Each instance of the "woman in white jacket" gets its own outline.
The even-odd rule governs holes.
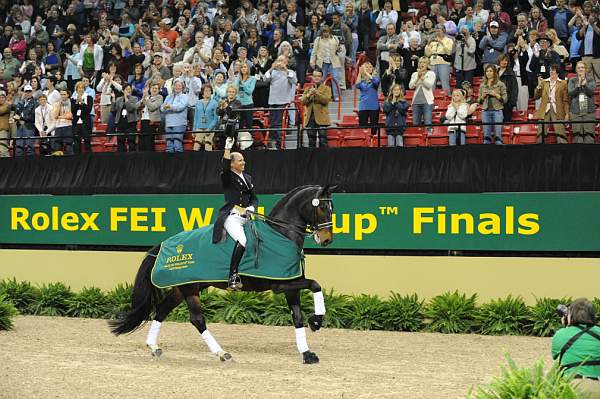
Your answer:
[[[469,112],[468,104],[466,103],[463,91],[459,89],[455,89],[452,94],[452,101],[449,105],[445,116],[446,120],[445,123],[451,125],[448,127],[449,141],[449,145],[454,147],[457,143],[457,134],[460,133],[459,145],[465,145],[465,138],[466,126],[462,126],[452,125],[453,123],[462,124],[466,123],[466,119]]]
[[[432,123],[432,115],[434,104],[434,95],[432,90],[435,84],[436,79],[435,72],[428,70],[429,64],[429,60],[426,56],[420,58],[417,70],[412,75],[409,84],[409,88],[415,90],[412,101],[413,117],[413,125],[430,124]],[[427,129],[430,134],[433,129],[430,125]]]

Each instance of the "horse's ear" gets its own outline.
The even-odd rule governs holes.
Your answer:
[[[334,192],[337,189],[338,185],[326,185],[323,189],[323,193],[326,194],[330,194]]]

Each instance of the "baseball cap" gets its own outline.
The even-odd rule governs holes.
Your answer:
[[[499,26],[498,22],[494,21],[493,20],[490,24],[490,27],[499,27]]]
[[[171,24],[171,19],[169,18],[164,18],[160,21],[164,24]]]
[[[31,91],[33,90],[31,85],[27,84],[23,87],[23,91]]]
[[[6,92],[4,91],[0,91],[0,97],[6,97]]]

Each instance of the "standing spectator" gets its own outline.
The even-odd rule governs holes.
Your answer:
[[[578,61],[576,68],[577,76],[570,78],[568,82],[568,93],[571,100],[570,111],[571,112],[570,119],[573,123],[573,142],[578,143],[593,144],[595,141],[595,127],[594,123],[577,123],[577,121],[591,121],[595,120],[595,108],[594,94],[596,83],[593,75],[589,73],[585,64],[583,61]]]
[[[179,35],[176,31],[171,29],[172,22],[170,18],[163,18],[159,24],[160,29],[156,34],[160,40],[167,39],[169,48],[175,48],[175,41]]]
[[[32,97],[32,87],[27,83],[23,88],[23,95],[20,101],[15,106],[14,117],[17,124],[17,132],[16,137],[21,140],[16,140],[15,156],[34,155],[34,140],[30,138],[35,136],[35,110],[37,107],[37,102]]]
[[[362,127],[371,126],[371,135],[376,135],[379,121],[379,110],[378,92],[377,92],[380,82],[379,78],[374,75],[374,69],[371,63],[368,61],[361,65],[356,81],[356,87],[360,92],[360,99],[358,108],[359,124]]]
[[[161,120],[160,108],[163,102],[163,98],[160,93],[160,84],[156,82],[152,82],[144,88],[141,100],[137,104],[137,109],[142,108],[141,121],[141,130],[142,134],[139,138],[139,151],[154,151],[154,144],[156,135],[159,131]]]
[[[404,97],[404,94],[402,88],[399,84],[395,84],[390,88],[390,93],[383,105],[383,112],[386,117],[385,121],[388,144],[388,147],[403,147],[403,135],[406,125],[406,113],[409,106]]]
[[[579,8],[574,15],[568,23],[570,35],[569,54],[572,70],[576,70],[576,65],[581,59],[580,51],[581,41],[577,36],[578,32],[582,28],[583,24],[583,17]]]
[[[422,46],[426,46],[435,36],[436,34],[432,20],[428,18],[425,18],[421,24],[420,26],[421,44]]]
[[[530,14],[531,16],[529,22],[529,28],[537,31],[541,35],[545,34],[545,33],[548,28],[548,24],[546,20],[543,16],[540,9],[536,6],[531,8]]]
[[[505,85],[507,97],[503,110],[503,122],[508,122],[512,121],[512,112],[517,103],[519,91],[518,83],[513,70],[510,65],[510,61],[507,55],[503,54],[498,57],[499,66],[497,71],[499,80]]]
[[[570,35],[570,31],[568,23],[574,14],[566,7],[566,0],[556,0],[556,8],[552,11],[553,15],[553,20],[552,27],[556,32],[561,42],[565,45],[567,44]]]
[[[467,28],[469,33],[473,33],[475,29],[475,23],[477,22],[481,23],[480,17],[474,16],[474,10],[472,6],[467,6],[465,16],[460,19],[457,24],[457,32],[463,32],[463,27]]]
[[[76,83],[81,79],[81,73],[82,71],[78,63],[81,61],[81,56],[78,44],[73,44],[71,53],[65,53],[65,74],[68,89],[73,91]]]
[[[173,85],[173,93],[168,95],[161,107],[161,112],[165,113],[166,148],[166,152],[170,153],[177,152],[183,152],[183,137],[187,127],[187,111],[188,101],[183,92],[183,82],[177,80]]]
[[[379,11],[378,15],[375,22],[378,26],[380,30],[381,35],[385,34],[387,30],[387,26],[391,23],[395,27],[398,20],[398,12],[392,9],[392,0],[385,0],[383,10]]]
[[[303,26],[299,26],[295,28],[294,34],[294,38],[291,42],[295,62],[296,66],[296,71],[298,79],[298,83],[303,86],[306,80],[306,74],[308,63],[308,59],[309,57],[308,52],[310,45],[308,41],[304,36],[305,32],[305,28]]]
[[[465,136],[466,126],[462,125],[452,125],[455,124],[464,124],[469,114],[469,106],[465,100],[464,93],[462,89],[455,89],[452,94],[452,101],[449,105],[445,115],[445,123],[451,125],[448,127],[449,141],[449,145],[453,146],[457,145],[457,137],[458,139],[458,144],[463,146],[466,142]]]
[[[73,117],[71,111],[71,102],[69,98],[69,93],[66,89],[60,91],[61,97],[61,101],[55,104],[53,108],[53,116],[56,122],[55,125],[55,134],[51,144],[53,155],[73,155],[73,149],[72,122]]]
[[[540,35],[537,40],[539,44],[539,48],[534,48],[532,58],[531,56],[530,68],[535,77],[541,77],[545,79],[549,77],[551,65],[560,65],[561,61],[559,54],[550,48],[551,42],[548,36]]]
[[[238,99],[237,101],[237,88],[233,85],[228,87],[226,98],[220,101],[216,110],[216,113],[220,118],[221,129],[225,131],[219,135],[219,148],[222,149],[226,140],[226,135],[231,134],[237,131],[239,118],[239,109],[242,107]]]
[[[55,127],[55,122],[53,117],[52,106],[48,102],[45,94],[40,94],[38,101],[39,106],[35,110],[35,126],[40,137],[49,137],[53,134]],[[42,139],[40,142],[40,153],[47,155],[50,153],[47,148],[49,144],[48,139]]]
[[[113,95],[115,90],[121,93],[122,89],[122,85],[116,80],[116,64],[110,64],[107,69],[108,69],[108,73],[102,73],[102,78],[95,89],[101,93],[100,100],[101,122],[105,124],[109,123],[109,116],[111,111],[111,107],[114,100]]]
[[[95,43],[95,38],[92,34],[88,34],[85,39],[85,42],[81,44],[80,51],[80,58],[79,65],[86,76],[93,77],[102,70],[104,53],[103,52],[102,47]]]
[[[310,44],[311,49],[317,38],[321,36],[321,31],[322,23],[317,13],[310,16],[309,24],[307,27],[305,32],[305,36]]]
[[[480,22],[482,26],[487,26],[488,21],[489,17],[489,10],[484,7],[484,0],[477,0],[474,7],[474,12],[473,14],[475,18],[479,18]]]
[[[12,103],[7,101],[6,91],[0,90],[0,157],[9,157],[9,140],[11,136],[10,134],[9,119],[10,114],[12,106]]]
[[[144,76],[143,64],[139,63],[134,66],[133,71],[133,75],[129,76],[128,82],[132,87],[132,95],[139,99],[143,96],[143,91],[146,86],[147,79]]]
[[[333,93],[333,101],[338,101],[338,94],[337,89],[339,86],[339,78],[338,71],[342,66],[338,55],[341,51],[338,39],[331,34],[331,28],[325,25],[322,29],[321,36],[316,39],[312,52],[310,60],[310,65],[314,70],[317,66],[323,73],[324,80],[330,75],[335,82],[336,83],[332,83]],[[333,88],[334,84],[337,87]]]
[[[370,39],[374,33],[376,29],[376,25],[373,20],[373,15],[370,4],[369,0],[360,0],[360,7],[357,13],[358,24],[357,29],[358,39],[359,41],[357,50],[367,52],[369,51]]]
[[[591,12],[587,18],[583,16],[583,24],[577,35],[577,37],[581,42],[579,53],[586,65],[593,73],[596,80],[600,79],[600,23],[597,12]]]
[[[248,109],[253,108],[253,94],[256,83],[256,77],[251,75],[251,70],[245,62],[240,65],[240,72],[238,77],[236,77],[235,85],[238,87],[238,91],[237,95],[241,105],[242,109]],[[253,111],[249,110],[240,111],[240,118],[239,125],[240,129],[251,129],[253,120]]]
[[[483,55],[482,62],[484,65],[489,64],[497,64],[498,56],[506,51],[505,50],[507,39],[507,32],[499,32],[499,25],[497,21],[492,21],[489,26],[487,33],[481,40],[478,47],[483,51]]]
[[[304,107],[304,128],[307,129],[308,143],[308,147],[316,147],[317,139],[320,147],[327,147],[327,134],[324,128],[331,124],[328,107],[328,105],[331,100],[331,88],[323,83],[323,75],[321,71],[317,69],[313,71],[313,79],[312,86],[304,91],[301,100]]]
[[[93,108],[94,98],[85,93],[85,86],[83,82],[78,82],[75,86],[75,98],[71,98],[71,111],[73,116],[72,123],[72,133],[74,137],[74,153],[81,153],[81,143],[83,139],[85,152],[91,152],[91,141],[92,127],[90,115]]]
[[[452,59],[453,40],[446,36],[444,26],[440,25],[436,25],[436,35],[429,44],[425,47],[425,56],[429,57],[431,68],[441,83],[443,89],[447,92],[449,97],[451,93],[450,82],[450,73],[452,62]]]
[[[462,87],[462,83],[466,81],[472,83],[474,74],[476,67],[476,43],[469,30],[466,26],[460,27],[460,34],[456,36],[456,41],[454,42],[455,52],[454,66],[456,74],[456,83],[457,87]]]
[[[202,148],[206,151],[213,151],[214,134],[215,136],[214,130],[217,128],[219,120],[216,113],[218,104],[213,97],[212,87],[209,84],[202,87],[202,97],[196,104],[195,116],[193,125],[194,135],[194,151],[198,151]]]
[[[346,59],[350,54],[352,43],[352,34],[350,29],[341,19],[341,15],[336,13],[332,14],[331,34],[338,39],[339,45],[337,56],[339,57],[340,68],[338,69],[339,83],[342,90],[346,90],[346,84],[345,69]]]
[[[187,97],[188,105],[188,120],[191,126],[194,119],[194,110],[193,105],[197,103],[201,89],[202,84],[201,79],[193,75],[192,66],[188,63],[183,63],[182,70],[182,76],[178,79],[184,82],[183,90]]]
[[[273,64],[271,69],[265,75],[265,81],[270,84],[269,99],[268,103],[270,108],[274,108],[270,112],[270,124],[272,128],[280,128],[283,123],[284,109],[290,102],[297,83],[297,78],[295,73],[287,68],[287,58],[284,56],[279,56]],[[271,149],[276,149],[280,148],[281,142],[280,132],[276,130],[270,132],[269,137],[269,145]]]
[[[381,78],[381,87],[384,97],[388,96],[390,88],[395,84],[403,85],[403,83],[406,77],[406,71],[402,67],[402,60],[399,54],[395,54],[390,57],[388,70],[386,70]]]
[[[213,96],[217,102],[219,102],[226,97],[227,89],[229,85],[225,80],[225,73],[220,71],[215,74],[213,85]]]
[[[22,31],[15,30],[9,44],[9,47],[14,57],[21,62],[25,61],[25,55],[27,51],[27,44]]]
[[[54,76],[50,76],[46,78],[46,87],[47,89],[42,93],[46,95],[48,104],[51,106],[60,101],[61,96],[59,91],[55,88],[56,83],[56,79]]]
[[[331,19],[334,14],[343,15],[345,11],[345,6],[342,2],[342,0],[329,0],[327,5],[326,12],[326,18]]]
[[[136,137],[138,116],[137,112],[138,106],[137,107],[138,99],[132,93],[132,86],[126,82],[123,86],[123,94],[121,97],[117,98],[112,107],[115,114],[115,122],[119,136],[117,136],[117,150],[120,152],[125,152],[127,143],[129,152],[133,152],[136,151]]]
[[[409,84],[409,88],[415,90],[412,103],[413,115],[413,125],[419,125],[424,124],[431,125],[432,121],[432,116],[434,101],[434,97],[432,89],[435,87],[436,77],[434,72],[428,70],[429,64],[429,58],[423,57],[419,60],[418,69],[412,75]],[[432,126],[427,127],[428,132],[432,132]]]
[[[412,74],[418,69],[419,59],[424,56],[424,51],[423,47],[419,45],[418,39],[412,36],[409,40],[409,46],[401,50],[401,55],[403,63],[403,67],[405,70],[405,79],[402,85],[406,88],[408,87]]]
[[[13,57],[12,50],[9,48],[4,48],[3,53],[4,58],[0,62],[0,80],[11,81],[13,77],[18,71],[21,65],[21,63],[17,58]]]
[[[53,42],[48,42],[46,46],[47,50],[45,57],[43,59],[43,64],[45,68],[49,73],[53,73],[57,69],[61,67],[61,60],[60,55],[55,52],[55,48]]]
[[[268,105],[269,91],[269,83],[265,81],[265,75],[270,70],[272,63],[267,48],[264,46],[260,46],[257,57],[253,60],[252,75],[256,76],[257,81],[255,85],[255,89],[253,93],[253,102],[256,107],[265,107]]]
[[[488,64],[485,68],[485,76],[480,86],[478,100],[482,107],[482,122],[487,124],[483,126],[484,144],[491,144],[492,140],[491,135],[493,127],[494,135],[495,144],[502,145],[502,131],[503,113],[504,105],[507,101],[506,86],[499,80],[495,66]]]
[[[379,55],[378,54],[379,70],[381,76],[388,69],[389,65],[389,61],[392,53],[398,53],[403,47],[402,36],[395,34],[395,24],[390,23],[386,27],[386,34],[381,36],[378,40],[376,45]]]
[[[19,70],[20,74],[23,76],[24,80],[29,81],[33,75],[34,77],[36,67],[40,67],[43,75],[45,75],[46,71],[44,63],[40,60],[38,60],[38,56],[36,50],[33,48],[31,48],[28,53],[28,60],[24,61]]]

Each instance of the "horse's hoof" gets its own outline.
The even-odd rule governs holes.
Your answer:
[[[319,359],[317,355],[313,352],[309,351],[305,351],[304,353],[303,351],[303,363],[306,364],[315,364],[319,363]]]
[[[223,351],[221,351],[217,353],[217,355],[221,361],[225,362],[228,361],[232,361],[233,359],[232,355],[230,353]]]
[[[308,321],[308,325],[313,332],[314,332],[320,329],[323,325],[323,315],[315,315],[313,314],[309,316]]]
[[[150,347],[152,357],[156,359],[160,358],[160,357],[162,354],[162,349],[160,348],[156,345],[148,345],[149,349]]]

